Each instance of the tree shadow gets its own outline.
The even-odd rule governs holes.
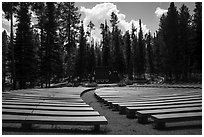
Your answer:
[[[199,125],[176,125],[166,126],[166,127],[162,129],[158,129],[164,131],[177,130],[190,129],[197,129],[201,128],[202,130],[202,124],[197,124]]]
[[[75,135],[80,134],[107,134],[108,131],[109,130],[103,127],[101,127],[99,131],[94,130],[94,128],[85,128],[87,129],[79,128],[72,128],[64,129],[66,128],[61,129],[57,128],[41,128],[35,127],[31,129],[20,128],[12,127],[2,127],[2,135],[4,134],[3,132],[16,132],[16,135],[25,134],[25,133],[28,134],[32,132],[38,134],[38,135],[43,134],[53,134],[51,133],[56,134],[67,134],[65,133],[70,134],[77,134]]]

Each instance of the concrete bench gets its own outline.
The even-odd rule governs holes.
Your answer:
[[[41,103],[29,102],[21,102],[7,101],[2,101],[2,105],[30,105],[35,106],[40,104]]]
[[[193,100],[181,101],[169,102],[153,103],[145,102],[141,103],[140,101],[140,103],[128,104],[122,104],[118,106],[118,110],[120,111],[120,114],[125,114],[125,111],[126,107],[144,107],[159,106],[174,105],[189,104],[202,103],[202,102],[201,98],[200,100]]]
[[[46,96],[35,96],[37,97],[29,96],[25,96],[21,95],[23,96],[14,96],[5,98],[4,96],[4,100],[11,99],[9,100],[14,99],[12,100],[19,99],[34,99],[34,100],[38,99],[42,99],[57,100],[68,100],[77,99],[81,99],[80,96],[72,96],[64,97],[60,97],[50,96],[52,97]]]
[[[53,106],[68,107],[89,107],[89,105],[85,103],[72,103],[70,102],[65,104],[63,103],[38,103],[24,102],[7,102],[3,101],[2,104],[3,105],[19,105],[34,106],[39,106],[37,105],[46,106]]]
[[[198,120],[202,120],[202,112],[191,112],[187,113],[180,113],[168,114],[152,115],[151,117],[154,121],[154,128],[160,129],[165,128],[165,123],[170,122],[176,122],[187,121]]]
[[[190,96],[182,96],[170,97],[154,98],[142,98],[144,97],[136,98],[132,99],[134,98],[120,98],[122,99],[116,98],[111,98],[107,99],[109,98],[103,100],[104,103],[111,106],[113,104],[111,103],[122,102],[120,103],[127,102],[133,102],[137,101],[137,102],[152,101],[158,101],[165,100],[180,99],[186,98],[199,97],[203,97],[200,95],[194,95]]]
[[[185,108],[179,108],[167,109],[149,110],[137,111],[136,113],[138,120],[139,123],[146,123],[148,122],[148,118],[152,115],[162,114],[177,113],[193,112],[197,112],[202,111],[202,107],[189,107]]]
[[[162,98],[158,99],[137,99],[131,100],[125,99],[127,100],[123,99],[125,100],[109,101],[110,102],[106,101],[107,102],[109,102],[105,104],[107,104],[112,108],[116,109],[116,110],[120,108],[117,108],[121,106],[118,104],[128,104],[128,103],[130,104],[135,103],[133,104],[138,103],[142,104],[140,103],[146,103],[144,102],[149,103],[164,102],[170,102],[174,100],[188,100],[195,99],[195,98],[199,100],[200,99],[202,99],[202,96],[198,95],[200,96],[185,97],[187,98],[184,97],[180,98],[169,98],[163,99],[165,98],[160,99]]]
[[[20,123],[22,127],[27,129],[32,128],[32,125],[35,124],[44,124],[67,125],[93,125],[95,130],[99,130],[100,129],[100,125],[107,125],[108,123],[105,117],[103,116],[95,116],[87,117],[89,116],[79,117],[69,117],[61,116],[63,117],[55,116],[37,116],[31,115],[27,116],[19,115],[3,115],[2,118],[2,123]]]
[[[57,111],[41,110],[30,110],[14,109],[9,109],[3,108],[2,110],[2,114],[6,114],[21,115],[37,115],[52,116],[83,116],[81,117],[86,116],[100,116],[100,114],[96,111]]]
[[[100,101],[105,101],[107,99],[113,99],[124,98],[124,96],[117,96],[111,95],[113,96],[98,96],[98,99],[102,100]]]
[[[144,110],[148,110],[163,109],[177,108],[192,107],[197,107],[202,106],[202,103],[197,103],[193,104],[188,104],[174,105],[157,106],[148,106],[144,107],[146,106],[142,107],[127,107],[126,110],[126,114],[127,118],[135,118],[136,111]]]
[[[91,111],[95,110],[91,107],[67,107],[51,106],[34,106],[18,105],[2,105],[2,108],[18,109],[24,109],[22,110],[26,109],[39,110],[46,110],[61,111]]]
[[[21,109],[12,109],[6,108],[2,108],[2,115],[7,114],[12,114],[23,115],[27,115],[32,114],[33,110],[31,109],[23,109],[25,110]]]
[[[50,100],[17,100],[19,101],[11,100],[2,100],[2,103],[13,103],[22,104],[20,103],[29,104],[38,104],[42,103],[51,104],[57,104],[61,105],[59,104],[63,105],[72,103],[77,104],[87,104],[81,101],[79,102],[66,101],[68,102],[60,101],[54,101],[54,102]]]
[[[138,101],[142,102],[147,101],[152,101],[165,100],[180,99],[187,98],[198,97],[202,97],[202,95],[187,95],[183,96],[179,96],[165,97],[157,97],[153,98],[149,97],[151,98],[139,97],[134,97],[134,96],[130,98],[120,98],[122,99],[114,98],[104,99],[105,104],[107,102],[121,102],[128,101],[126,102],[134,101]]]
[[[201,92],[192,91],[190,92],[179,93],[165,94],[145,94],[141,96],[142,95],[136,95],[136,96],[133,94],[126,94],[119,92],[120,93],[109,94],[105,93],[107,94],[99,94],[95,93],[96,95],[102,97],[100,98],[104,98],[112,96],[114,97],[115,96],[121,96],[125,98],[131,98],[129,97],[136,98],[156,98],[160,97],[158,98],[165,97],[172,97],[183,96],[194,95],[198,95],[200,94],[201,96]]]
[[[38,99],[6,99],[5,101],[21,102],[85,102],[81,99],[75,99],[61,100],[56,100],[58,99],[54,100],[55,99],[50,100]]]
[[[186,98],[178,99],[164,100],[148,101],[142,102],[138,101],[128,102],[130,101],[126,102],[121,102],[123,103],[119,102],[115,102],[111,103],[111,107],[114,109],[119,110],[119,107],[124,106],[128,107],[126,106],[132,106],[132,104],[139,104],[146,103],[147,104],[158,103],[173,102],[185,101],[194,100],[200,100],[203,98],[199,97],[193,97],[191,98]]]

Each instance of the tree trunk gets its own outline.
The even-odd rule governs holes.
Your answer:
[[[11,20],[11,25],[10,29],[11,31],[10,35],[11,39],[11,43],[12,57],[12,72],[11,75],[12,73],[13,85],[13,89],[16,89],[16,75],[15,70],[14,57],[14,53],[13,38],[13,13],[12,8],[13,10],[13,5],[11,2],[11,10],[10,14]]]
[[[40,78],[41,88],[43,88],[43,71],[42,68],[43,70],[42,65],[42,59],[43,61],[42,52],[43,38],[43,28],[41,28],[41,44],[40,57]]]

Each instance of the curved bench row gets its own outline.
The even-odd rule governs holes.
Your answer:
[[[105,104],[110,106],[114,111],[117,110],[121,114],[126,114],[127,118],[138,118],[138,122],[141,123],[148,123],[148,119],[150,119],[154,121],[154,127],[160,129],[158,128],[163,128],[165,127],[165,123],[171,122],[186,121],[197,120],[201,120],[202,118],[202,96],[201,91],[187,91],[179,93],[177,93],[177,91],[169,93],[164,93],[157,95],[152,94],[150,95],[140,94],[136,94],[137,91],[128,93],[128,91],[127,90],[123,91],[118,91],[113,88],[103,88],[95,90],[95,95],[97,99]]]
[[[108,123],[105,117],[100,115],[100,114],[87,104],[80,98],[80,95],[90,89],[80,88],[53,88],[51,89],[41,89],[23,90],[19,90],[3,93],[2,106],[2,123],[20,123],[23,128],[32,128],[32,124],[40,124],[63,125],[90,125],[94,126],[94,130],[100,130],[100,125],[104,125],[108,124]]]
[[[198,89],[202,89],[202,85],[201,84],[197,85],[188,84],[190,85],[176,84],[173,85],[169,84],[145,84],[143,85],[130,85],[130,87],[142,87],[157,88],[189,88]]]

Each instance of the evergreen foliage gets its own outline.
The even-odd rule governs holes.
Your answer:
[[[144,73],[145,73],[145,46],[143,37],[143,33],[141,23],[141,18],[139,21],[139,28],[140,28],[138,36],[138,49],[136,54],[138,54],[137,65],[137,73],[140,78],[142,78]]]
[[[74,2],[62,2],[58,3],[50,2],[20,2],[16,3],[10,2],[3,2],[2,6],[6,19],[11,20],[11,32],[9,38],[4,30],[2,33],[2,80],[4,89],[5,83],[10,82],[13,89],[20,88],[31,88],[37,86],[45,87],[50,87],[52,83],[56,83],[64,81],[72,82],[78,80],[82,82],[89,79],[91,83],[96,67],[102,67],[109,68],[110,74],[114,75],[121,80],[126,79],[134,80],[147,78],[148,74],[152,77],[159,76],[164,77],[167,81],[175,81],[179,80],[186,81],[190,80],[201,75],[202,69],[202,2],[195,3],[194,15],[190,15],[190,11],[186,5],[182,5],[179,9],[171,1],[167,14],[163,14],[160,19],[159,28],[154,34],[149,33],[145,35],[142,29],[142,23],[140,18],[138,30],[132,23],[132,29],[123,33],[119,26],[119,20],[116,13],[112,12],[110,16],[110,26],[108,26],[108,20],[104,20],[100,26],[95,26],[91,20],[86,27],[80,19],[80,15],[78,7],[76,7]],[[100,27],[102,38],[100,42],[95,42],[92,35],[95,27]],[[13,14],[17,16],[16,34],[14,39],[13,32],[13,23],[12,18]],[[31,26],[31,14],[30,9],[37,17],[37,24]],[[88,27],[87,33],[83,28]]]
[[[2,88],[3,92],[5,90],[6,78],[9,74],[7,73],[9,72],[8,67],[8,61],[9,63],[8,55],[9,41],[8,37],[9,38],[5,30],[2,32]]]
[[[86,60],[86,41],[84,29],[83,24],[83,23],[82,21],[80,28],[79,44],[79,46],[76,62],[76,69],[75,76],[79,77],[79,80],[82,80],[83,76],[85,72],[86,64],[87,63]]]
[[[103,66],[110,67],[111,65],[111,61],[112,63],[110,56],[110,51],[111,53],[110,48],[110,37],[111,37],[108,25],[107,26],[107,22],[105,19],[105,24],[101,24],[100,29],[101,27],[102,33],[101,31],[102,37],[102,47],[103,45],[102,49],[103,61]]]
[[[131,43],[129,31],[126,31],[125,38],[126,52],[126,68],[127,72],[126,73],[128,74],[128,78],[131,79],[132,79],[132,70],[133,72],[132,68],[133,70],[132,62],[131,58],[132,60],[132,58]]]
[[[202,71],[202,2],[196,2],[195,5],[193,20],[193,28],[195,35],[194,39],[195,43],[194,50],[195,60],[194,58],[195,66],[196,71],[201,73]]]
[[[35,55],[36,53],[34,51],[34,46],[32,40],[31,18],[31,16],[29,12],[29,7],[30,3],[20,3],[20,8],[17,15],[17,22],[18,20],[16,35],[15,44],[14,48],[15,52],[14,56],[15,58],[16,78],[16,79],[19,83],[19,88],[21,89],[26,88],[26,83],[29,82],[29,86],[32,87],[33,87],[34,83],[36,80],[36,65],[35,67],[36,61]]]
[[[13,34],[13,15],[17,13],[17,8],[19,5],[19,3],[15,2],[3,2],[2,5],[2,10],[4,11],[5,15],[5,17],[6,19],[11,21],[10,28],[10,37],[11,53],[11,71],[12,87],[14,89],[16,89],[16,74],[15,65],[14,54],[15,50],[14,52],[13,37],[14,37]]]

